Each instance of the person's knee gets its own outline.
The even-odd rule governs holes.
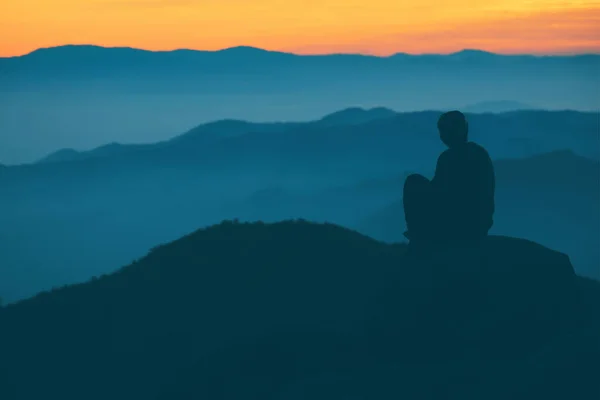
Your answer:
[[[430,183],[429,179],[428,179],[422,175],[418,174],[410,174],[406,179],[404,184],[404,188],[413,188],[424,187],[430,184]]]
[[[422,175],[414,174],[407,177],[404,187],[403,200],[405,210],[405,214],[417,214],[421,216],[433,212],[432,207],[433,196],[431,192],[431,185],[429,180]]]

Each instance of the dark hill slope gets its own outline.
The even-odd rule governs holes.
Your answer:
[[[11,369],[0,376],[9,380],[0,385],[0,399],[36,399],[55,395],[65,399],[150,399],[162,382],[175,379],[178,367],[184,367],[205,353],[256,337],[288,331],[333,332],[363,325],[365,310],[370,298],[380,291],[381,275],[385,269],[393,267],[395,249],[350,231],[330,225],[314,225],[306,223],[283,223],[272,225],[224,224],[200,231],[153,251],[142,260],[115,273],[84,284],[63,288],[8,307],[0,313],[2,366]],[[1,393],[11,387],[19,387],[20,396]],[[32,379],[38,381],[38,385],[25,384]]]
[[[527,241],[494,236],[480,246],[441,253],[428,260],[410,258],[403,246],[387,245],[339,227],[298,222],[270,224],[226,223],[199,231],[154,250],[143,259],[114,273],[85,283],[55,290],[0,310],[0,369],[0,398],[5,400],[50,398],[73,399],[255,399],[346,398],[350,392],[356,398],[481,398],[514,398],[557,393],[568,387],[574,398],[595,398],[592,374],[598,366],[596,338],[600,332],[597,316],[598,283],[576,278],[567,256]]]
[[[316,399],[398,399],[490,399],[525,399],[539,396],[558,399],[564,397],[591,399],[600,392],[595,388],[594,377],[600,366],[600,347],[593,335],[600,333],[598,317],[592,314],[600,295],[600,287],[597,282],[576,278],[566,256],[529,241],[505,237],[491,237],[479,248],[458,248],[425,261],[396,254],[401,263],[384,277],[388,282],[373,308],[369,308],[366,328],[342,333],[287,332],[246,341],[231,347],[214,351],[189,370],[182,372],[174,383],[162,394],[161,399],[223,398]],[[478,272],[468,266],[482,268]]]

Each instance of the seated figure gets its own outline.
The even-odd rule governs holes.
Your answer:
[[[431,181],[421,175],[416,174],[408,176],[405,182],[403,199],[407,229],[405,235],[413,245],[427,246],[439,245],[460,240],[475,240],[486,236],[493,223],[495,180],[493,164],[486,150],[478,144],[468,141],[468,125],[464,115],[457,110],[442,114],[437,123],[441,139],[448,148],[438,159],[434,178]]]

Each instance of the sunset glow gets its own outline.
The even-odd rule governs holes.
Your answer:
[[[471,48],[503,53],[559,54],[600,52],[600,0],[557,1],[550,0],[424,0],[417,2],[410,0],[174,0],[7,0],[0,2],[0,56],[22,55],[38,48],[70,44],[93,44],[105,46],[124,46],[156,50],[183,48],[213,50],[242,45],[300,53],[322,53],[345,52],[384,55],[398,52],[417,53],[445,53]]]

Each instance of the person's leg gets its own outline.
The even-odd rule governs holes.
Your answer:
[[[430,181],[424,176],[418,174],[414,174],[407,177],[404,185],[403,194],[403,201],[407,231],[405,235],[411,242],[427,240],[434,234],[432,221],[436,220],[434,216],[435,208],[433,202],[435,200],[432,186]]]

